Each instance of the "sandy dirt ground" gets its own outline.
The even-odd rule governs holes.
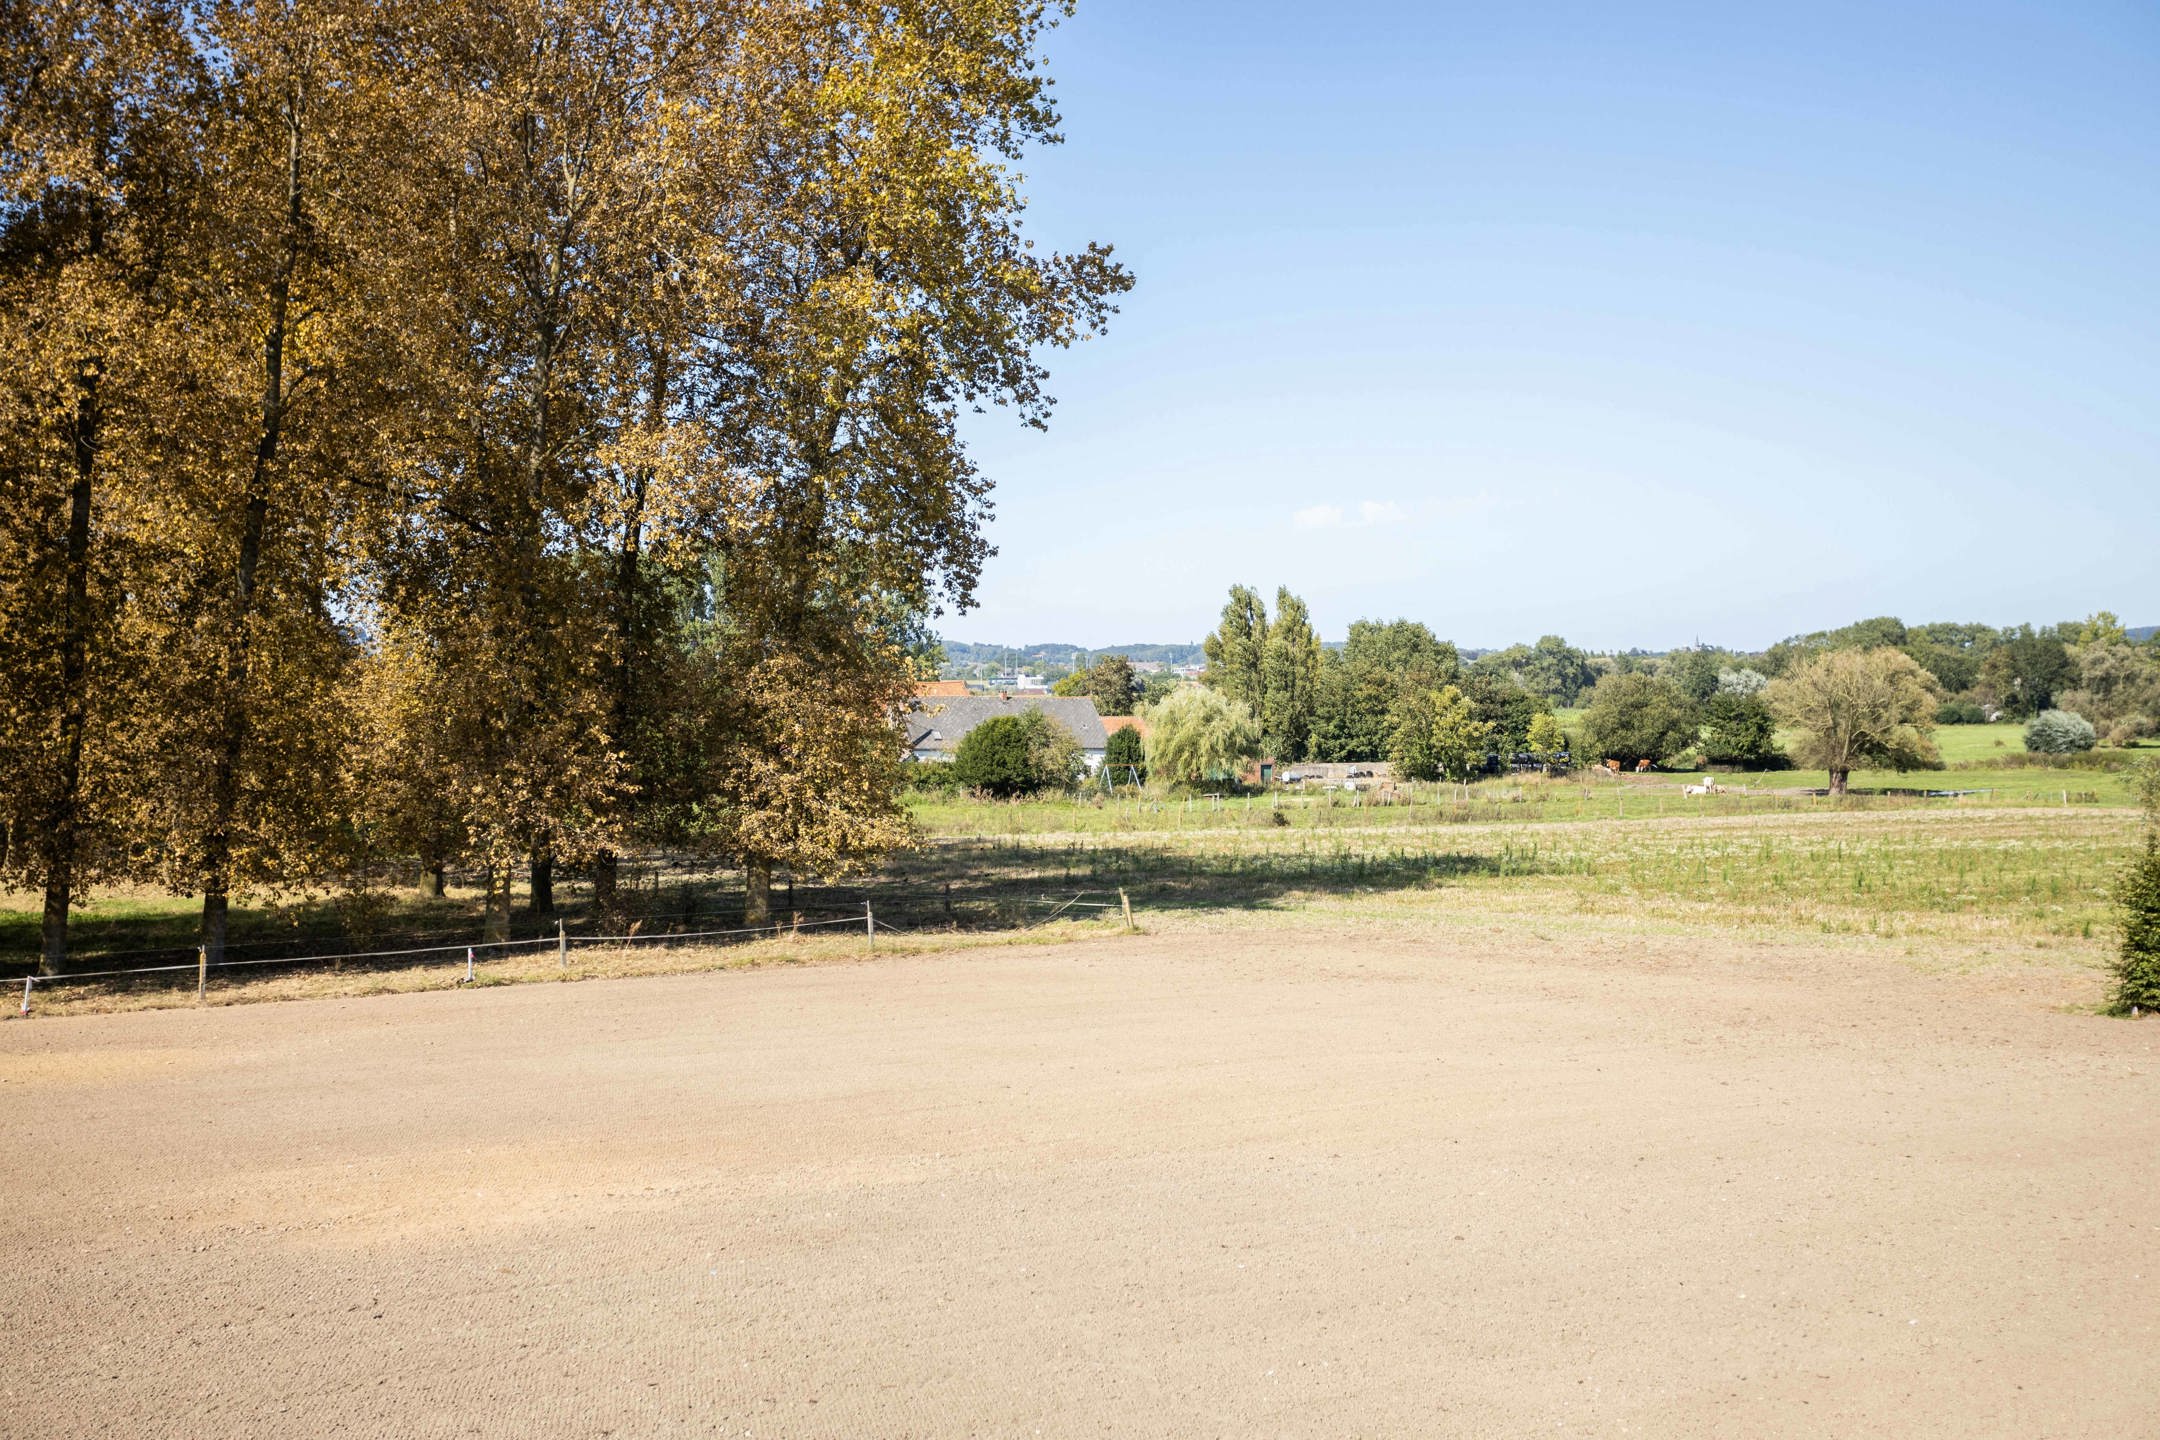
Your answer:
[[[1386,935],[1351,931],[1164,935],[806,968],[16,1022],[0,1027],[1,1433],[11,1436],[2014,1436],[2160,1436],[2160,1021],[2112,1022],[2058,1007],[2095,987],[2089,973],[1984,985],[1846,951],[1685,940]]]

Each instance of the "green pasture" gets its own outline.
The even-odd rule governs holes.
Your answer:
[[[1398,814],[1395,823],[1302,828],[1246,826],[1227,808],[1210,825],[1148,831],[1085,829],[948,836],[897,862],[895,873],[921,884],[968,882],[1054,894],[1125,890],[1143,911],[1288,913],[1314,906],[1398,917],[1522,917],[1813,935],[1932,936],[1977,946],[2079,947],[2097,964],[2115,939],[2111,890],[2135,851],[2140,822],[2122,808],[1883,807],[1688,814],[1615,822],[1419,824]]]

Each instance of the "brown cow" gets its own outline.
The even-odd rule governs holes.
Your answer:
[[[1606,759],[1602,763],[1616,778],[1621,772],[1621,763],[1616,759]]]
[[[1652,762],[1649,758],[1644,758],[1639,760],[1635,768],[1636,773],[1643,773],[1652,770]]]

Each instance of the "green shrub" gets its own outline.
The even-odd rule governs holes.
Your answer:
[[[1076,741],[1037,708],[1016,715],[996,716],[979,723],[962,738],[952,763],[959,784],[996,796],[1008,796],[1048,789],[1071,788],[1085,772],[1085,760]]]
[[[994,716],[977,724],[960,741],[952,764],[958,783],[993,795],[1008,796],[1038,789],[1029,729],[1023,716]]]
[[[1982,706],[1970,700],[1952,700],[1944,703],[1938,709],[1936,718],[1939,725],[1974,725],[1987,723],[1986,713]]]
[[[1750,770],[1786,769],[1790,762],[1776,741],[1776,722],[1765,697],[1758,691],[1742,692],[1721,691],[1711,696],[1704,707],[1705,717],[1702,744],[1707,763],[1733,766]]]
[[[1138,729],[1128,726],[1112,732],[1107,739],[1104,761],[1105,768],[1111,772],[1112,783],[1129,783],[1135,768],[1142,783],[1147,776],[1145,742]]]
[[[2076,713],[2050,709],[2037,714],[2027,725],[2024,738],[2025,747],[2029,752],[2056,755],[2080,753],[2093,749],[2097,742],[2097,735],[2091,723]]]
[[[921,761],[908,764],[905,773],[907,787],[914,792],[928,794],[954,794],[962,787],[956,764],[942,761]]]

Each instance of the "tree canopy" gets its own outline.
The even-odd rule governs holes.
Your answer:
[[[660,843],[743,862],[757,912],[773,865],[844,870],[904,840],[896,724],[936,612],[969,604],[985,556],[989,484],[959,436],[962,413],[998,405],[1035,427],[1049,418],[1044,353],[1101,331],[1130,279],[1101,245],[1059,252],[1027,238],[1015,163],[1059,134],[1040,46],[1060,7],[1010,0],[943,9],[787,0],[448,0],[430,5],[25,1],[0,29],[0,534],[0,783],[11,881],[44,890],[46,964],[59,965],[83,884],[127,878],[203,895],[202,937],[217,959],[231,894],[340,884],[387,864],[478,866],[501,924],[516,862],[544,909],[558,863],[587,869],[605,901],[621,849]]]
[[[1149,730],[1145,745],[1150,776],[1172,784],[1199,785],[1204,783],[1234,781],[1246,763],[1260,756],[1262,737],[1257,719],[1248,706],[1207,686],[1186,686],[1147,710],[1145,717]]]
[[[1828,771],[1832,793],[1845,794],[1851,770],[1868,764],[1901,771],[1939,766],[1941,760],[1931,737],[1941,692],[1932,677],[1904,652],[1886,646],[1868,650],[1840,650],[1821,653],[1798,663],[1770,687],[1767,698],[1778,719],[1797,733],[1792,756],[1801,765]]]

